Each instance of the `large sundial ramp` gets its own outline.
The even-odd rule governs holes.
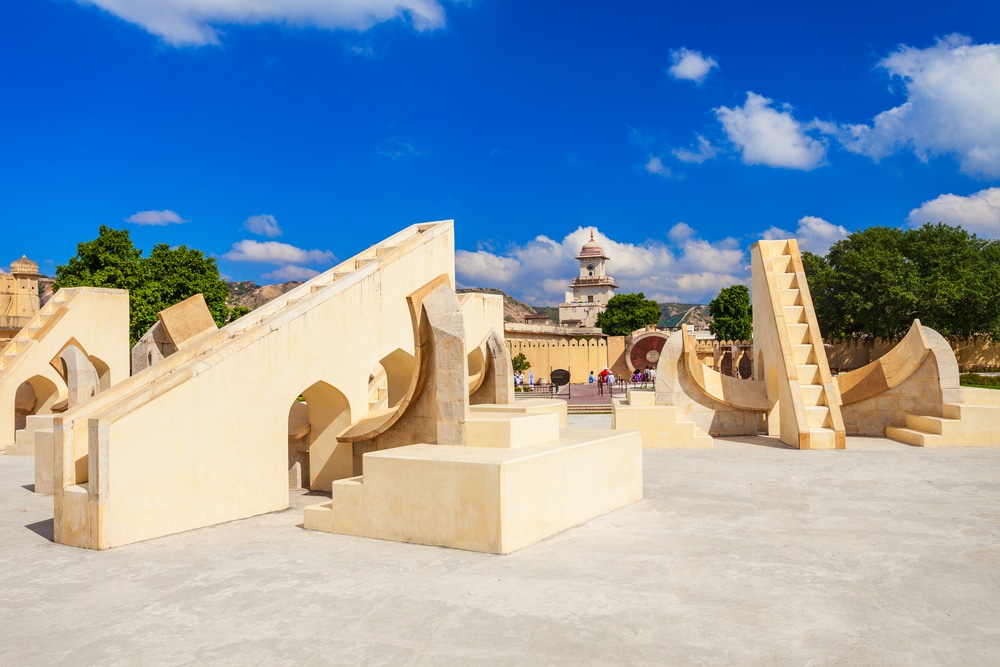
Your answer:
[[[338,441],[336,436],[369,413],[371,392],[370,379],[382,373],[413,374],[414,334],[407,297],[435,279],[454,286],[454,237],[452,221],[413,225],[219,330],[209,331],[179,351],[54,420],[55,539],[60,543],[102,549],[288,507],[289,418],[296,402],[308,404],[311,447],[323,457],[310,460],[310,483],[353,476],[353,444]],[[388,386],[403,383],[403,378],[388,377]]]

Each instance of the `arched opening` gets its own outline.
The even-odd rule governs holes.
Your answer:
[[[469,389],[470,395],[476,392],[480,387],[484,381],[487,369],[487,364],[483,349],[479,347],[474,347],[467,356],[468,369]]]
[[[415,372],[413,355],[401,349],[397,349],[385,356],[379,363],[385,372],[387,393],[388,391],[387,408],[397,408],[408,393]]]
[[[59,399],[57,386],[53,382],[41,375],[36,375],[21,384],[15,392],[14,415],[15,431],[24,429],[26,425],[26,417],[32,415],[50,413],[52,407]]]
[[[102,392],[111,387],[111,372],[109,366],[102,360],[95,356],[91,356],[89,359],[93,365],[98,375],[99,389]]]
[[[326,382],[318,381],[303,391],[291,404],[288,414],[288,459],[290,488],[306,487],[329,492],[333,480],[353,476],[353,447],[351,443],[340,443],[336,436],[351,425],[351,413],[348,401],[344,394]]]

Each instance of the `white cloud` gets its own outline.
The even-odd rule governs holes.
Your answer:
[[[319,274],[319,271],[305,267],[294,265],[285,265],[271,272],[261,275],[265,279],[285,282],[298,280],[305,281]]]
[[[172,210],[148,210],[138,212],[125,219],[126,222],[141,225],[162,226],[187,222]]]
[[[743,163],[808,170],[818,167],[823,163],[826,153],[826,148],[823,142],[806,134],[806,130],[813,129],[812,125],[804,125],[794,118],[788,105],[779,110],[771,106],[772,100],[748,91],[745,105],[736,108],[720,107],[714,110],[729,139],[741,149]]]
[[[615,241],[595,230],[595,236],[609,257],[607,268],[619,286],[618,293],[643,291],[647,297],[661,302],[670,301],[705,303],[716,295],[719,287],[747,280],[748,272],[747,255],[736,240],[728,239],[710,243],[696,237],[695,231],[685,223],[678,223],[671,228],[670,243],[650,241],[640,244]],[[503,253],[485,251],[456,251],[456,269],[459,281],[463,286],[498,287],[532,305],[556,305],[561,303],[573,277],[579,275],[579,262],[574,258],[590,237],[591,228],[580,227],[559,241],[541,235],[523,245],[513,246]]]
[[[903,45],[878,65],[905,83],[907,99],[903,104],[878,114],[870,125],[846,125],[841,139],[846,149],[878,159],[903,149],[912,149],[920,159],[926,160],[928,156],[954,154],[959,159],[963,173],[992,178],[1000,177],[1000,44],[972,44],[968,37],[952,35],[923,50]]]
[[[255,234],[271,237],[281,236],[282,231],[274,216],[266,213],[261,215],[254,215],[247,218],[243,224],[243,229]]]
[[[932,223],[941,222],[953,225],[960,225],[966,230],[987,238],[1000,238],[1000,187],[992,187],[967,196],[961,196],[953,194],[944,194],[932,200],[927,201],[909,213],[908,220],[911,227],[917,227],[928,222]]]
[[[690,80],[699,84],[702,83],[712,69],[719,67],[718,62],[710,57],[706,57],[700,52],[684,48],[676,50],[670,52],[672,64],[668,71],[669,75],[677,79]]]
[[[288,244],[272,241],[262,242],[247,239],[234,243],[230,251],[222,255],[222,259],[241,262],[254,262],[276,264],[311,264],[332,263],[336,258],[330,250],[304,250]]]
[[[804,216],[799,219],[797,229],[794,233],[772,226],[762,234],[762,238],[771,240],[795,238],[798,243],[800,250],[812,252],[821,255],[825,255],[832,244],[850,235],[845,227],[831,223],[821,218],[813,216]]]
[[[684,222],[679,222],[669,229],[668,236],[672,241],[679,243],[695,235],[695,231],[691,226]]]
[[[719,150],[700,134],[697,135],[698,142],[698,146],[696,150],[684,149],[676,149],[671,152],[676,158],[684,162],[699,164],[716,157]]]
[[[392,137],[381,143],[377,149],[378,154],[394,160],[399,160],[422,154],[415,148],[411,142],[397,137]]]
[[[190,45],[196,46],[219,43],[218,27],[235,24],[252,25],[270,23],[299,27],[308,26],[331,30],[342,29],[363,31],[378,23],[396,19],[408,19],[414,28],[420,31],[439,28],[445,24],[445,11],[438,0],[76,0],[81,4],[94,5],[124,20],[137,25],[175,46]]]
[[[663,165],[661,159],[658,157],[651,156],[645,166],[645,170],[649,173],[666,177],[670,177],[671,173],[670,169]]]

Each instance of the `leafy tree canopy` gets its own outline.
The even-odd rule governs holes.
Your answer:
[[[229,288],[219,274],[215,259],[207,257],[200,251],[182,246],[172,248],[165,244],[156,244],[149,257],[143,257],[141,249],[135,248],[127,230],[117,230],[101,225],[97,239],[78,244],[76,256],[56,268],[55,290],[65,287],[88,286],[128,289],[130,298],[130,338],[133,345],[157,320],[157,312],[201,292],[217,324],[223,325],[232,317],[226,303]]]
[[[655,301],[646,299],[643,292],[619,294],[609,299],[606,309],[598,315],[597,324],[605,334],[615,336],[628,335],[637,330],[658,322],[661,316],[659,305]]]
[[[870,336],[893,339],[905,334],[915,318],[949,338],[983,335],[1000,340],[1000,242],[981,239],[957,226],[928,223],[917,229],[904,230],[887,227],[872,227],[855,233],[833,245],[825,257],[804,252],[803,262],[821,331],[829,337]]]
[[[720,292],[709,304],[709,313],[713,318],[708,330],[720,341],[739,340],[749,340],[752,336],[752,309],[749,288],[745,285],[741,284],[723,288]]]
[[[514,371],[519,371],[524,372],[531,368],[531,364],[527,359],[524,353],[520,353],[512,358],[512,366]]]

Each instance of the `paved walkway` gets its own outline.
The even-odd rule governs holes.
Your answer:
[[[505,557],[304,531],[298,508],[97,553],[51,543],[51,498],[31,494],[31,460],[0,455],[0,665],[219,665],[436,664],[623,665],[991,665],[1000,653],[1000,449],[921,450],[883,440],[849,438],[847,451],[799,452],[764,438],[720,439],[708,450],[646,450],[644,500]],[[573,425],[609,426],[610,415],[571,416]],[[315,498],[294,496],[297,508]]]
[[[603,394],[599,393],[600,386],[596,383],[592,384],[587,383],[583,384],[574,384],[567,387],[561,387],[555,397],[567,401],[568,405],[611,405],[611,392],[608,387],[604,387]],[[624,397],[625,391],[616,384],[613,389],[615,398]],[[549,394],[538,393],[536,397],[549,397]],[[648,386],[652,390],[652,382]]]

